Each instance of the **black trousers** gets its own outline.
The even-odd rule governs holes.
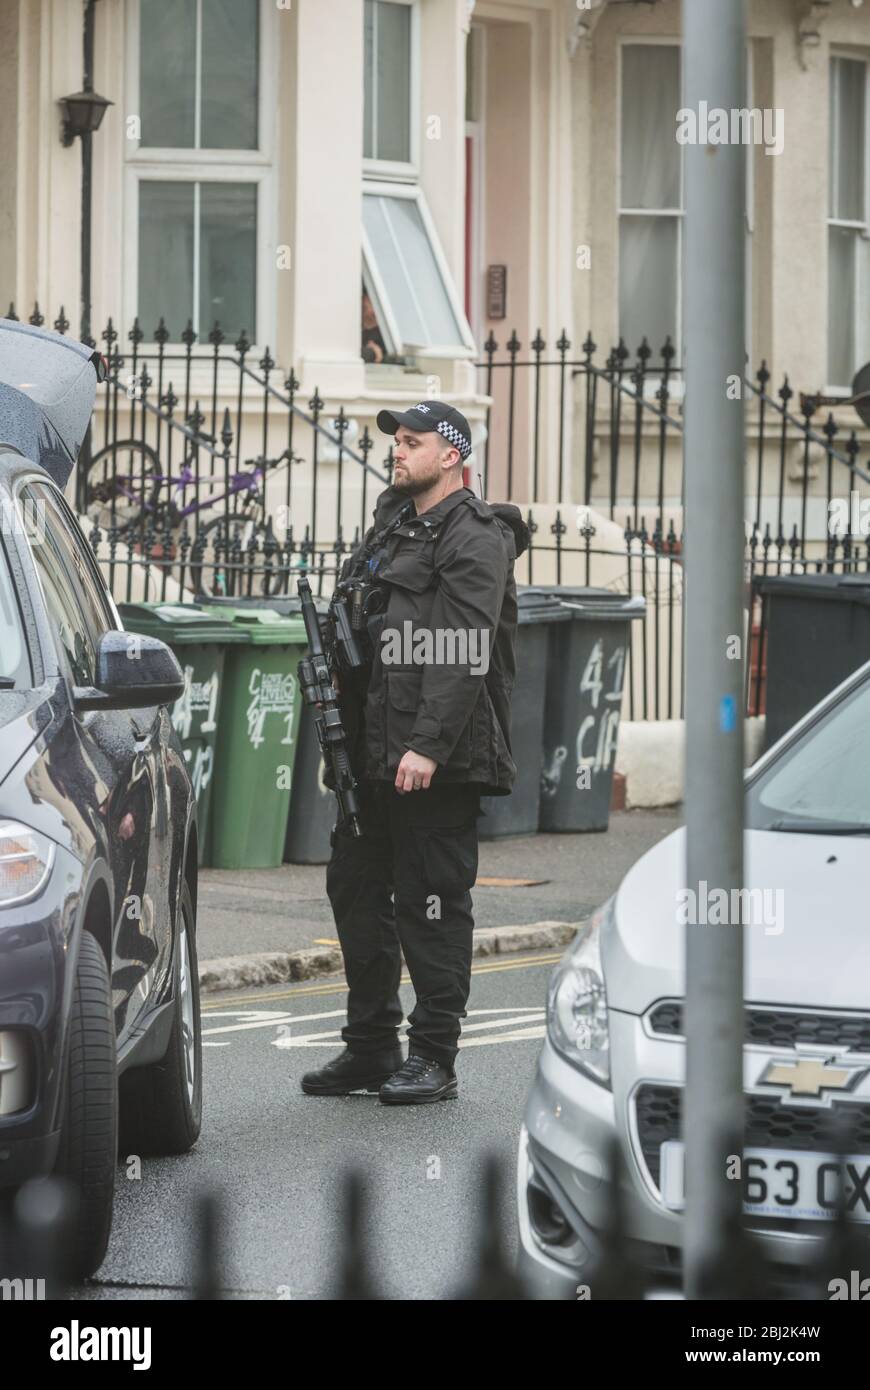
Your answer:
[[[470,986],[473,921],[470,891],[477,875],[480,793],[477,785],[445,784],[400,795],[389,782],[362,782],[360,789],[362,837],[354,839],[340,822],[334,831],[326,881],[342,951],[349,990],[346,1027],[341,1031],[344,1043],[358,1053],[394,1048],[403,1013],[398,995],[402,949],[417,1000],[409,1019],[409,1051],[453,1066]]]

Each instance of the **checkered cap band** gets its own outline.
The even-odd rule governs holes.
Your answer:
[[[437,426],[437,431],[459,450],[462,459],[466,459],[471,454],[471,445],[462,432],[448,422],[442,420]]]

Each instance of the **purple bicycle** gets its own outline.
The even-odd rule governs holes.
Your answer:
[[[199,473],[196,443],[213,444],[213,437],[199,432],[177,475],[165,473],[155,449],[143,440],[121,440],[108,445],[93,454],[84,489],[84,510],[91,521],[155,563],[172,563],[178,555],[178,531],[194,520],[194,536],[189,558],[190,580],[198,593],[214,596],[239,593],[244,582],[250,592],[257,557],[262,557],[260,592],[274,595],[281,577],[272,573],[269,560],[281,549],[265,512],[265,473],[299,460],[286,449],[276,458],[246,459],[244,468],[229,475],[229,486],[202,497],[202,488],[225,480]],[[217,508],[221,509],[204,522],[201,517]]]

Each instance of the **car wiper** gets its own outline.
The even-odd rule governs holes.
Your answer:
[[[870,835],[870,824],[862,823],[841,823],[810,819],[800,820],[779,819],[760,828],[765,830],[813,834],[838,835],[858,835],[863,834]]]

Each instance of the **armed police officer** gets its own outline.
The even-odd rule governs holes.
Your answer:
[[[363,676],[339,671],[340,702],[358,788],[358,818],[341,816],[334,831],[326,881],[344,960],[349,992],[341,1055],[301,1078],[308,1094],[335,1095],[377,1091],[383,1104],[427,1103],[457,1096],[454,1060],[470,987],[473,921],[470,891],[477,875],[480,797],[509,794],[515,775],[510,742],[510,701],[514,681],[517,613],[514,562],[528,545],[528,531],[516,506],[485,503],[463,484],[462,469],[472,450],[469,424],[458,409],[430,399],[403,413],[379,412],[378,429],[395,437],[393,482],[377,499],[372,528],[341,570],[338,587],[365,596],[369,662]],[[403,1058],[398,1031],[404,1017],[398,991],[403,953],[417,1000],[409,1018],[407,1059]]]

